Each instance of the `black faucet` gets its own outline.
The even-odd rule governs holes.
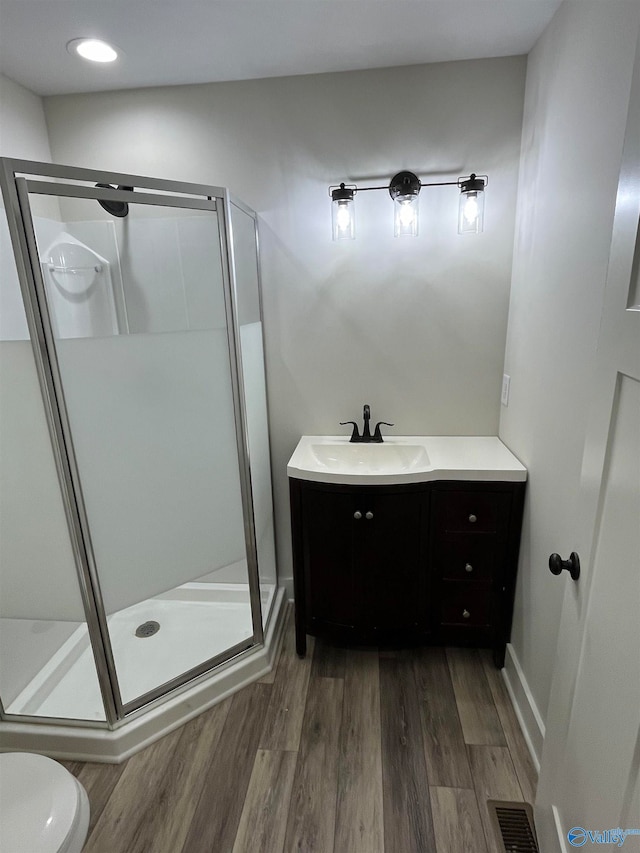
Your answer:
[[[373,436],[371,435],[369,423],[370,421],[370,406],[365,403],[363,411],[363,419],[364,423],[362,435],[359,434],[357,422],[353,421],[339,422],[343,425],[353,425],[353,431],[350,439],[350,443],[383,443],[383,438],[380,429],[381,425],[395,426],[394,424],[386,422],[378,422],[375,427]]]
[[[370,420],[370,406],[367,404],[365,404],[363,410],[363,420],[364,424],[361,439],[362,442],[370,442],[372,437],[371,437],[369,424]]]

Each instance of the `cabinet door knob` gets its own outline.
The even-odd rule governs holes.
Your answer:
[[[477,521],[477,516],[474,514],[470,514],[468,518],[469,522],[472,523],[476,523]]]
[[[469,619],[471,614],[470,613],[468,610],[464,609],[462,615],[464,619]]]
[[[359,511],[355,511],[353,515],[354,519],[359,520],[362,518],[362,513]]]
[[[465,571],[468,573],[474,572],[473,571],[473,567],[471,564],[467,563],[466,563],[465,567]]]
[[[367,520],[371,520],[373,518],[373,514],[371,511],[367,511],[365,515],[365,517]]]

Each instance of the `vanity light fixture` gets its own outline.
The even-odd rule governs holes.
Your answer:
[[[394,236],[418,236],[419,216],[418,198],[422,187],[441,186],[457,186],[460,190],[458,234],[479,233],[483,231],[484,205],[484,190],[488,182],[488,175],[479,176],[474,173],[467,177],[460,177],[457,181],[424,183],[411,171],[401,171],[392,178],[388,186],[359,187],[342,183],[338,186],[328,187],[332,202],[332,231],[334,240],[355,239],[355,222],[354,199],[358,192],[387,189],[394,203]]]
[[[109,63],[116,60],[118,56],[118,52],[113,46],[102,40],[90,38],[77,38],[67,42],[67,51],[72,55],[76,54],[89,61],[100,63]]]

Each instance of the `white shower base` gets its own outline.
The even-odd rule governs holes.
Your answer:
[[[189,583],[112,614],[107,620],[122,700],[127,703],[243,641],[249,642],[253,632],[248,588],[246,584]],[[104,720],[105,716],[86,625],[82,623],[5,710],[10,714],[86,720]],[[138,626],[150,620],[158,622],[161,628],[152,636],[140,638],[135,633]],[[272,602],[274,587],[262,589],[262,609],[267,614]]]
[[[265,615],[271,601],[271,615],[268,622],[263,645],[239,654],[229,661],[202,675],[131,715],[111,729],[105,725],[68,721],[58,723],[38,722],[34,723],[6,721],[0,723],[0,737],[3,751],[23,751],[40,753],[63,759],[119,763],[271,670],[283,634],[286,612],[285,590],[281,587],[263,591],[263,606]],[[52,685],[52,673],[48,673],[40,685],[34,685],[37,692],[45,682]],[[153,638],[137,640],[143,644]],[[35,702],[35,690],[30,699]]]

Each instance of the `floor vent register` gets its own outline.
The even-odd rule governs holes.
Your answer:
[[[539,853],[535,831],[532,806],[528,803],[488,800],[487,804],[496,837],[502,843],[501,852],[508,853]]]

